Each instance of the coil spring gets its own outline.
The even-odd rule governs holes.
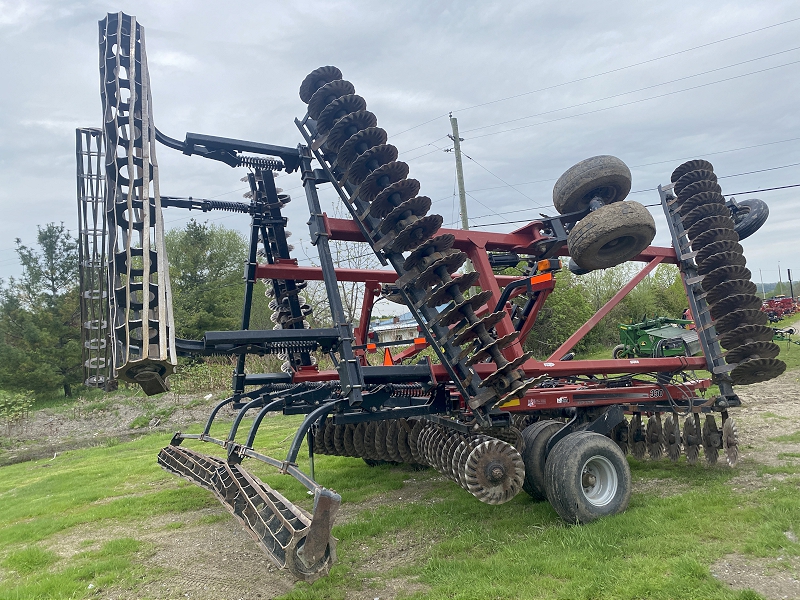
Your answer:
[[[237,157],[237,166],[247,167],[273,171],[282,170],[284,166],[283,162],[277,159],[252,156],[239,154]]]

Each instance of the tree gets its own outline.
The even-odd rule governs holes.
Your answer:
[[[71,396],[71,386],[81,381],[82,375],[80,340],[80,316],[77,284],[78,278],[77,244],[63,224],[50,223],[43,227],[38,227],[37,248],[26,247],[18,238],[16,251],[23,269],[22,277],[18,280],[11,278],[7,285],[0,284],[0,386],[8,389],[46,391],[62,387],[66,396]]]
[[[192,219],[181,229],[174,229],[166,233],[165,240],[170,267],[170,274],[177,336],[198,340],[206,331],[223,330],[235,330],[240,328],[244,293],[243,270],[248,252],[248,243],[239,232],[221,226],[199,223]],[[267,328],[272,327],[267,318],[267,301],[257,285],[254,292],[252,328]]]
[[[590,318],[594,311],[586,297],[586,292],[573,274],[566,270],[562,270],[556,274],[556,287],[545,302],[532,329],[525,342],[525,348],[533,352],[538,358],[545,358],[554,351],[571,335]],[[583,341],[575,347],[581,349],[587,343]]]

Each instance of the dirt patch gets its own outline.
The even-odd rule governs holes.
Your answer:
[[[789,452],[800,453],[800,443],[786,442],[778,442],[770,439],[800,431],[800,402],[796,401],[800,393],[800,371],[790,371],[775,379],[762,383],[738,387],[736,391],[742,401],[742,407],[731,411],[731,415],[735,418],[739,437],[740,456],[750,462],[771,466],[780,466],[787,463],[779,455]]]
[[[101,445],[111,445],[129,440],[153,432],[172,433],[189,424],[203,423],[208,417],[211,407],[219,401],[217,397],[209,394],[196,396],[178,395],[170,393],[152,398],[145,398],[120,395],[111,395],[99,401],[80,399],[69,405],[37,411],[20,426],[13,429],[4,441],[5,451],[0,451],[0,466],[48,457],[69,450]],[[229,405],[220,410],[219,419],[232,419],[235,413]]]
[[[113,588],[98,591],[98,597],[131,600],[146,597],[169,599],[225,600],[270,598],[290,592],[296,586],[293,577],[273,565],[258,546],[222,506],[184,513],[163,515],[134,524],[113,524],[102,527],[92,524],[80,525],[50,537],[46,547],[66,559],[82,552],[98,549],[106,542],[128,536],[147,543],[153,551],[143,560],[147,569],[163,569],[166,573],[158,579],[133,588]],[[402,593],[409,594],[428,589],[414,578],[384,578],[379,575],[399,567],[411,565],[437,542],[436,538],[416,532],[403,531],[386,540],[380,540],[377,545],[360,547],[364,557],[355,576],[360,578],[365,591],[348,594],[348,598],[370,598],[393,599]],[[369,507],[368,503],[350,505],[353,515]],[[419,492],[417,482],[410,482],[409,495]]]
[[[389,492],[379,494],[359,503],[346,503],[342,504],[337,514],[336,523],[341,524],[351,522],[357,515],[366,511],[379,509],[391,504],[401,503],[405,505],[432,504],[441,500],[426,498],[426,494],[430,491],[432,482],[448,480],[431,469],[420,472],[403,481],[403,488]]]
[[[690,484],[678,482],[673,479],[657,479],[637,478],[632,481],[632,493],[643,493],[655,495],[662,498],[670,497],[684,493],[691,489]]]
[[[752,589],[770,600],[778,600],[800,598],[800,558],[794,557],[779,557],[775,559],[768,559],[749,557],[733,554],[724,557],[713,564],[710,568],[712,575],[736,590]]]

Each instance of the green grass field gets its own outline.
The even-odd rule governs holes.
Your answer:
[[[298,583],[286,598],[375,597],[383,582],[414,579],[418,598],[760,598],[753,591],[732,592],[710,574],[709,565],[729,553],[769,559],[780,569],[779,557],[800,557],[800,544],[788,541],[787,530],[800,534],[800,461],[786,455],[779,479],[769,479],[769,484],[734,490],[729,481],[746,469],[757,480],[770,477],[770,471],[751,464],[734,471],[724,467],[688,466],[684,463],[630,461],[634,480],[640,484],[626,513],[584,526],[566,526],[547,503],[533,502],[523,493],[503,506],[486,506],[433,471],[387,466],[371,468],[358,459],[320,456],[315,462],[319,483],[335,488],[354,515],[333,531],[339,539],[339,561],[329,576],[313,584]],[[136,524],[160,515],[176,517],[168,527],[181,527],[183,517],[217,504],[211,494],[162,471],[154,461],[159,448],[170,440],[166,435],[149,435],[132,442],[68,452],[51,459],[0,467],[0,599],[117,597],[118,592],[138,599],[143,585],[171,575],[169,569],[148,566],[154,542],[141,539]],[[277,456],[287,451],[298,417],[266,419],[255,447]],[[409,559],[370,572],[368,558],[400,537],[428,541]],[[305,489],[290,478],[250,461],[247,467],[294,501],[309,504]],[[117,538],[97,540],[89,532],[77,552],[61,553],[56,540],[81,528],[119,530]],[[412,505],[401,501],[368,502],[377,495],[404,496],[414,478],[418,497]]]

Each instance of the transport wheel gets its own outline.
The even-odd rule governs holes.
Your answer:
[[[606,155],[600,155],[581,161],[566,171],[557,181],[553,190],[553,199],[556,210],[562,214],[586,210],[593,198],[598,197],[607,204],[624,200],[630,191],[632,178],[630,171],[623,161],[615,157]]]
[[[580,431],[566,436],[554,446],[546,462],[545,474],[548,499],[561,518],[570,523],[588,523],[601,517],[621,513],[627,508],[631,493],[631,475],[627,460],[615,443],[606,436],[594,432]]]
[[[612,357],[615,359],[622,359],[627,357],[627,353],[626,348],[624,344],[620,344],[615,346],[612,352]]]
[[[574,260],[575,259],[570,258],[568,265],[570,272],[577,276],[585,275],[592,271],[589,269],[584,269],[579,266]]]
[[[522,486],[524,491],[534,499],[542,501],[547,499],[546,493],[545,480],[546,446],[551,437],[564,426],[564,423],[548,420],[534,423],[523,430],[524,448],[522,452],[522,456],[525,467],[525,478]]]
[[[766,203],[758,199],[749,199],[734,203],[734,207],[731,211],[734,219],[734,229],[739,236],[740,240],[747,238],[756,232],[766,221],[769,215],[769,209]]]
[[[568,249],[575,262],[584,269],[602,269],[612,267],[632,259],[650,245],[655,236],[656,228],[653,217],[641,203],[628,201],[603,206],[581,219],[568,234]]]

